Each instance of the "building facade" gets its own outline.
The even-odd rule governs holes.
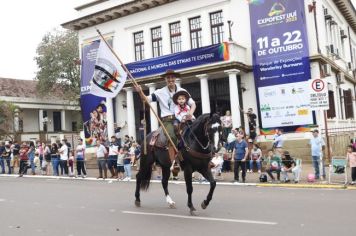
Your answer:
[[[197,116],[203,113],[232,111],[233,127],[245,127],[248,133],[247,117],[240,111],[249,108],[258,111],[258,105],[253,68],[249,3],[254,1],[236,0],[143,0],[139,1],[117,0],[98,0],[76,8],[80,17],[62,25],[66,28],[79,31],[79,46],[99,39],[96,28],[106,37],[111,38],[114,50],[128,66],[147,62],[157,62],[157,66],[168,66],[160,64],[167,57],[174,56],[182,59],[182,64],[184,64],[184,56],[205,50],[211,46],[225,43],[227,57],[210,63],[188,63],[178,69],[181,74],[177,84],[189,91],[197,103]],[[329,127],[356,127],[355,117],[356,99],[356,18],[355,9],[350,0],[322,0],[318,1],[304,0],[305,17],[309,48],[311,78],[319,78],[327,81],[330,107],[326,114]],[[128,80],[124,90],[113,101],[114,113],[113,118],[115,123],[121,124],[127,121],[128,125],[123,132],[135,137],[138,136],[138,126],[145,113],[152,131],[158,127],[158,123],[154,116],[143,110],[141,102],[131,84]],[[137,72],[136,81],[145,89],[147,94],[164,85],[164,81],[159,77],[159,73],[140,73],[132,69],[132,72]],[[322,129],[325,125],[323,112],[317,110],[314,114],[314,125]],[[290,137],[302,137],[304,134],[290,133]],[[156,111],[157,104],[151,103]],[[199,54],[204,57],[210,54]],[[258,120],[262,113],[258,112]],[[259,121],[260,127],[264,126]]]
[[[21,80],[4,78],[0,78],[0,100],[10,102],[17,106],[19,108],[16,112],[13,124],[9,128],[9,133],[13,133],[15,130],[18,135],[19,141],[42,140],[42,141],[49,140],[53,142],[65,136],[69,139],[74,135],[78,135],[80,130],[81,118],[80,109],[78,105],[68,101],[59,98],[57,93],[50,96],[44,97],[39,96],[36,88],[37,82],[29,80]]]

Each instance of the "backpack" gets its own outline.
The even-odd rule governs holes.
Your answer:
[[[261,174],[259,178],[259,179],[261,183],[266,182],[267,182],[267,175],[265,174]]]

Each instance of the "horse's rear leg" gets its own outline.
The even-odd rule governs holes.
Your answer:
[[[170,168],[169,166],[166,166],[162,167],[162,179],[161,181],[164,192],[165,193],[166,201],[168,204],[170,208],[176,208],[175,202],[172,199],[169,195],[168,186],[168,182],[170,175]]]
[[[188,195],[188,200],[187,205],[190,210],[190,212],[193,216],[193,212],[196,211],[196,210],[193,205],[192,200],[192,194],[193,190],[192,181],[192,172],[193,172],[191,167],[187,166],[186,166],[184,170],[184,174],[186,186],[186,190]]]
[[[209,204],[212,199],[212,197],[214,192],[215,186],[216,188],[216,183],[215,179],[214,179],[210,169],[206,169],[208,170],[204,172],[200,172],[203,176],[205,178],[210,182],[210,189],[208,194],[206,200],[204,200],[201,204],[202,209],[206,209],[206,208]]]
[[[140,207],[141,206],[140,195],[140,191],[141,179],[140,172],[138,172],[136,176],[136,184],[135,199],[135,205],[136,207]]]

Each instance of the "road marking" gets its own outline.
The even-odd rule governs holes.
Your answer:
[[[277,222],[256,221],[248,220],[229,219],[223,218],[214,218],[206,217],[192,216],[178,215],[172,214],[152,213],[141,212],[127,211],[122,211],[122,213],[127,214],[144,215],[159,216],[177,218],[189,219],[198,220],[219,221],[225,222],[240,223],[253,224],[272,225],[277,225]]]

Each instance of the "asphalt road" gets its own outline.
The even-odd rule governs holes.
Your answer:
[[[343,236],[356,235],[355,221],[356,217],[356,190],[296,189],[272,188],[237,186],[217,186],[213,200],[206,210],[200,209],[200,204],[208,192],[208,185],[194,185],[193,201],[198,211],[195,217],[190,216],[186,203],[186,197],[185,186],[181,184],[169,184],[171,196],[177,204],[177,209],[170,209],[165,201],[160,184],[153,183],[149,191],[141,194],[142,207],[137,209],[134,205],[134,182],[114,182],[79,180],[67,180],[0,177],[0,236],[23,235],[62,235],[66,236],[89,235],[123,235],[127,236],[136,235],[172,236],[177,235],[235,235],[280,235],[297,236],[304,235]]]

